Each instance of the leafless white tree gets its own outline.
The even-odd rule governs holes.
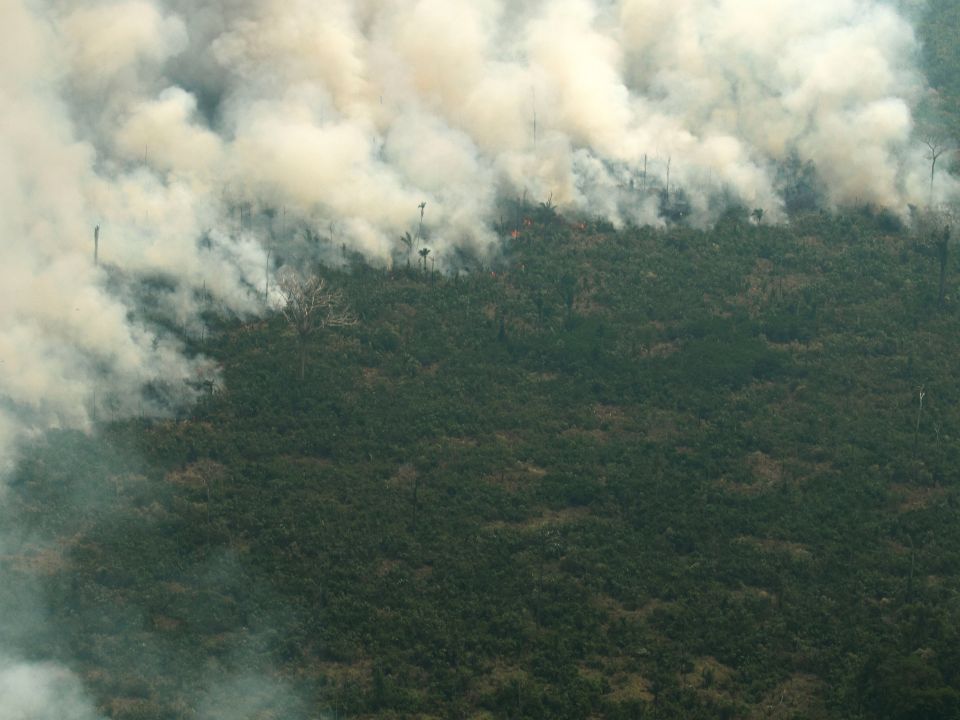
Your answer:
[[[304,277],[292,270],[285,270],[278,275],[277,283],[284,300],[281,311],[297,335],[300,365],[300,380],[305,378],[307,351],[307,344],[310,336],[315,330],[329,327],[355,325],[359,320],[347,305],[341,290],[330,288],[324,278],[314,274]]]
[[[417,206],[420,211],[420,219],[417,234],[417,238],[418,244],[423,238],[423,223],[425,208],[427,203],[424,201]]]
[[[928,151],[926,157],[931,163],[929,192],[928,205],[933,206],[933,195],[935,172],[935,166],[940,156],[952,149],[950,144],[940,136],[931,133],[924,136],[922,140]]]

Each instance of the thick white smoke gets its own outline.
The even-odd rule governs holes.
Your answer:
[[[75,676],[58,665],[47,663],[28,663],[11,660],[0,656],[0,720],[99,720],[101,716],[94,712],[80,682]]]
[[[151,310],[183,326],[195,321],[204,301],[244,314],[258,311],[268,260],[306,228],[385,264],[403,257],[402,233],[420,233],[419,203],[426,202],[423,238],[442,267],[455,245],[486,253],[494,249],[498,198],[523,196],[624,221],[659,223],[659,190],[683,188],[694,221],[708,222],[717,196],[735,197],[775,218],[783,216],[776,167],[788,158],[815,164],[829,203],[872,202],[899,211],[928,199],[927,167],[921,144],[913,142],[911,106],[924,88],[912,64],[917,45],[910,25],[893,6],[874,0],[603,0],[213,0],[9,0],[0,6],[0,235],[4,253],[0,301],[0,457],[8,462],[12,436],[35,429],[89,425],[96,411],[121,415],[142,407],[141,385],[163,378],[162,404],[189,398],[188,380],[208,372],[202,361],[186,359],[177,341],[139,320],[144,278],[163,287],[150,295]],[[93,228],[100,224],[99,265],[93,262]],[[935,185],[940,195],[955,190],[946,176]]]
[[[908,203],[925,203],[929,188],[922,146],[912,141],[911,106],[924,90],[912,64],[917,47],[910,25],[892,6],[872,0],[290,0],[3,0],[0,14],[0,477],[13,466],[16,438],[56,426],[89,427],[95,418],[158,410],[191,399],[191,382],[211,373],[205,361],[186,357],[181,342],[147,322],[147,315],[190,327],[208,302],[241,315],[260,311],[268,259],[284,252],[306,227],[383,264],[403,258],[402,233],[419,235],[420,203],[425,202],[425,236],[441,267],[457,245],[492,253],[498,198],[524,196],[624,221],[659,223],[660,189],[684,188],[694,221],[709,222],[713,196],[734,196],[776,218],[783,215],[776,166],[788,158],[815,164],[829,202],[873,202],[902,212]],[[19,662],[0,656],[0,718],[93,718],[76,680],[57,667]],[[956,190],[948,176],[936,182],[937,200]],[[94,228],[100,225],[98,263],[94,263]]]

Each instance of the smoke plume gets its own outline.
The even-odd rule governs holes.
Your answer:
[[[491,256],[499,241],[494,222],[502,199],[524,197],[621,222],[661,224],[664,205],[681,192],[690,222],[709,224],[720,198],[731,198],[784,220],[783,165],[815,166],[826,203],[872,202],[898,212],[929,200],[928,164],[913,137],[912,108],[925,89],[913,63],[918,48],[911,26],[895,7],[876,0],[551,0],[209,0],[4,0],[0,10],[0,477],[14,465],[17,439],[55,427],[90,428],[97,419],[166,411],[189,400],[215,372],[208,361],[186,352],[182,339],[207,307],[242,316],[259,313],[269,302],[264,289],[276,257],[314,257],[342,245],[383,266],[406,258],[400,236],[407,232],[431,248],[439,266],[451,265],[454,247]],[[95,718],[78,680],[59,667],[7,657],[14,651],[0,647],[0,718]],[[957,192],[950,177],[937,178],[934,201]]]
[[[913,64],[918,46],[909,22],[894,6],[875,0],[677,0],[534,0],[519,3],[500,0],[212,0],[9,0],[0,7],[0,233],[5,251],[0,292],[0,457],[9,465],[15,436],[57,426],[88,427],[97,417],[159,411],[191,398],[193,381],[212,372],[202,359],[188,357],[176,337],[150,323],[159,318],[182,329],[195,325],[206,303],[240,315],[259,312],[272,256],[322,252],[323,244],[358,251],[374,263],[391,264],[406,255],[398,237],[410,231],[443,267],[457,246],[481,254],[496,252],[498,201],[522,196],[623,222],[660,224],[665,200],[682,191],[689,221],[708,224],[721,196],[764,209],[767,218],[784,219],[783,181],[778,171],[786,162],[814,165],[828,205],[864,201],[903,213],[909,203],[927,202],[929,167],[913,134],[912,107],[925,88]],[[956,189],[946,175],[935,184],[938,199]]]

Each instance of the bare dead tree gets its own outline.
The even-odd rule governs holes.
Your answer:
[[[935,241],[936,252],[939,265],[938,307],[942,309],[944,305],[946,297],[946,282],[949,257],[949,250],[951,233],[951,229],[950,225],[945,225],[941,230]]]
[[[935,167],[939,157],[949,150],[950,146],[942,139],[934,135],[928,135],[922,140],[928,149],[926,157],[931,164],[928,206],[932,206],[933,202],[933,192],[935,173]]]
[[[535,88],[531,88],[532,102],[532,117],[533,139],[533,144],[536,148],[538,136],[538,128],[537,109]]]
[[[420,211],[420,219],[417,234],[417,238],[418,244],[423,238],[423,226],[424,214],[426,205],[426,201],[423,201],[417,206]]]
[[[277,283],[285,301],[281,311],[297,335],[300,366],[300,380],[304,380],[306,363],[308,340],[315,330],[329,327],[354,325],[359,321],[354,313],[348,308],[341,290],[329,288],[324,278],[314,275],[304,277],[293,271],[287,270],[279,275]]]
[[[97,224],[94,230],[94,262],[95,266],[98,266],[98,252],[99,248],[100,226],[101,225]]]
[[[667,160],[666,169],[666,196],[669,201],[670,187],[670,174],[671,170],[672,156],[668,156]]]
[[[919,401],[918,412],[916,421],[912,455],[914,460],[916,459],[917,450],[919,438],[919,434],[923,410],[923,404],[926,393],[922,384],[919,390]]]
[[[268,246],[266,250],[265,267],[265,289],[264,296],[265,300],[269,298],[270,267],[272,249]]]

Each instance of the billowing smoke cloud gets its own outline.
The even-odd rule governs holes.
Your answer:
[[[871,202],[898,210],[928,201],[928,166],[913,133],[912,106],[924,89],[912,63],[917,47],[910,25],[893,6],[874,0],[528,0],[4,0],[0,13],[0,477],[12,466],[17,438],[52,427],[89,427],[97,417],[161,411],[190,400],[198,381],[212,376],[208,362],[185,353],[182,342],[153,323],[158,317],[180,328],[196,324],[206,304],[241,315],[259,312],[271,257],[323,250],[303,241],[306,229],[386,265],[405,256],[399,237],[409,231],[432,248],[442,267],[456,246],[493,254],[498,201],[523,196],[623,222],[660,223],[664,195],[682,187],[693,222],[709,223],[717,197],[732,197],[782,219],[784,202],[778,170],[785,161],[814,164],[828,203]],[[10,660],[0,652],[0,717],[93,718],[76,679],[54,666]],[[936,201],[957,191],[946,175],[935,184]],[[424,234],[418,208],[425,201]],[[94,261],[94,229],[101,227]]]
[[[100,720],[100,716],[94,712],[79,680],[65,669],[54,664],[19,662],[0,657],[0,696],[3,700],[0,710],[0,720],[18,720],[26,718],[33,720]]]
[[[924,89],[912,63],[917,46],[910,24],[893,6],[874,0],[676,0],[532,0],[518,4],[498,0],[213,0],[8,0],[0,10],[0,232],[4,253],[0,301],[0,457],[8,462],[12,436],[37,428],[89,425],[98,406],[118,416],[148,404],[152,411],[190,398],[189,380],[210,372],[202,360],[186,358],[178,341],[141,319],[145,279],[162,289],[149,294],[150,311],[182,326],[195,322],[204,301],[240,314],[258,312],[270,253],[289,252],[304,229],[386,264],[404,256],[399,236],[412,230],[445,265],[454,246],[494,252],[496,205],[503,197],[526,197],[623,221],[659,223],[664,194],[682,188],[688,218],[709,223],[717,197],[732,197],[782,219],[784,204],[778,170],[786,161],[814,164],[828,203],[871,202],[899,210],[927,200],[926,161],[913,133],[911,106]],[[946,176],[935,185],[939,197],[957,190]],[[95,265],[92,229],[102,226]],[[424,234],[417,207],[426,202]],[[148,398],[139,390],[154,381]]]

